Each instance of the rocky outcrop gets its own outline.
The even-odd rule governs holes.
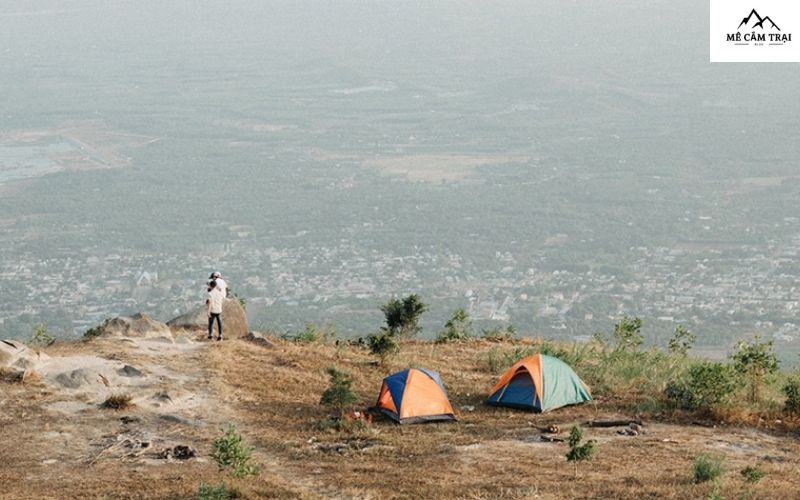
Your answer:
[[[123,316],[106,320],[103,324],[89,331],[86,335],[91,337],[100,336],[110,336],[133,337],[147,338],[158,337],[172,337],[172,333],[169,327],[164,323],[153,319],[147,315],[141,312],[129,317]]]
[[[50,358],[46,354],[37,352],[29,348],[23,343],[13,340],[0,340],[0,371],[2,371],[4,378],[11,379],[21,379],[27,370],[31,370],[35,368],[37,364]]]
[[[235,338],[245,337],[249,333],[249,328],[245,312],[238,300],[229,298],[224,300],[222,317],[224,337]],[[183,331],[206,331],[208,326],[207,312],[205,306],[201,306],[196,309],[169,321],[166,324],[176,333]]]

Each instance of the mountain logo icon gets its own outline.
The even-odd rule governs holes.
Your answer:
[[[762,18],[754,8],[742,21],[738,27],[737,30],[743,26],[747,29],[748,28],[754,29],[756,28],[767,29],[767,28],[772,29],[772,28],[776,29],[780,32],[780,28],[767,16]],[[754,17],[756,21],[751,27],[750,23]],[[765,23],[768,23],[766,28],[765,28]]]

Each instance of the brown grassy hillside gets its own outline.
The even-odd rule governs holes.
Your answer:
[[[94,366],[119,373],[122,365],[135,367],[143,376],[105,376],[77,388],[65,387],[52,367],[26,376],[24,382],[0,382],[0,498],[195,498],[201,482],[214,485],[224,480],[238,497],[253,498],[702,498],[716,487],[710,483],[692,483],[692,460],[702,452],[721,457],[726,471],[718,483],[719,494],[732,499],[746,492],[750,498],[800,498],[800,446],[796,423],[767,412],[740,417],[752,425],[730,425],[718,420],[657,409],[643,414],[646,433],[636,436],[619,435],[618,428],[585,428],[585,436],[598,442],[595,460],[574,466],[565,459],[567,444],[541,441],[542,427],[557,423],[562,438],[571,424],[594,420],[631,417],[640,400],[635,389],[646,381],[630,381],[630,391],[620,394],[600,393],[594,402],[541,415],[483,406],[482,402],[497,377],[491,360],[514,352],[520,345],[476,341],[448,344],[408,342],[386,368],[380,368],[364,348],[274,340],[274,349],[237,339],[216,343],[99,338],[88,342],[59,344],[46,349],[54,363],[71,370],[76,366]],[[361,408],[374,404],[383,375],[411,365],[440,371],[459,422],[400,426],[384,420],[340,430],[325,424],[328,413],[318,403],[328,383],[324,368],[333,365],[352,373]],[[212,443],[227,424],[234,424],[253,449],[261,473],[238,480],[219,472],[211,457]],[[158,457],[161,452],[180,444],[194,448],[198,456],[185,460]],[[129,395],[132,406],[121,411],[100,408],[108,396]],[[759,467],[767,476],[754,485],[747,485],[738,471],[749,465]]]

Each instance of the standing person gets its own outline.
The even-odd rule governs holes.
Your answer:
[[[217,340],[220,341],[223,339],[222,316],[224,296],[222,292],[217,285],[216,281],[212,281],[209,285],[211,290],[208,293],[207,306],[208,328],[208,339],[212,340],[213,324],[216,319],[218,327],[218,336]]]
[[[216,281],[216,287],[222,292],[224,299],[229,294],[227,293],[228,289],[226,281],[221,277],[221,273],[215,271],[211,274],[209,279]]]

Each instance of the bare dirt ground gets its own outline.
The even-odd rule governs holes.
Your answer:
[[[602,400],[541,415],[520,411],[487,407],[481,404],[496,377],[484,365],[484,354],[492,345],[484,342],[444,345],[408,342],[387,369],[376,366],[366,350],[357,347],[313,344],[301,345],[275,340],[272,349],[238,339],[211,343],[199,338],[102,338],[87,342],[59,344],[46,349],[49,358],[30,370],[23,383],[0,382],[0,498],[195,498],[200,483],[217,484],[223,479],[245,498],[703,498],[714,488],[709,483],[694,485],[691,480],[692,460],[703,452],[724,458],[725,471],[719,493],[726,498],[800,498],[800,444],[797,427],[764,425],[762,429],[721,425],[705,427],[658,415],[644,415],[645,434],[634,436],[618,435],[619,428],[585,428],[585,437],[599,441],[595,460],[575,466],[565,460],[566,444],[543,441],[540,428],[557,423],[564,438],[571,423],[627,417],[620,400]],[[459,422],[401,426],[378,420],[358,430],[338,431],[319,426],[328,415],[318,401],[328,382],[323,368],[333,365],[352,372],[362,407],[373,405],[384,375],[407,366],[427,367],[441,372]],[[262,469],[258,476],[237,480],[219,472],[211,456],[212,442],[228,424],[234,424],[255,449],[254,457]],[[99,405],[112,394],[130,395],[133,407],[122,410],[103,409]],[[738,470],[756,464],[768,475],[757,484],[746,486]],[[196,450],[196,456],[187,460],[163,457],[163,451],[183,444]]]

